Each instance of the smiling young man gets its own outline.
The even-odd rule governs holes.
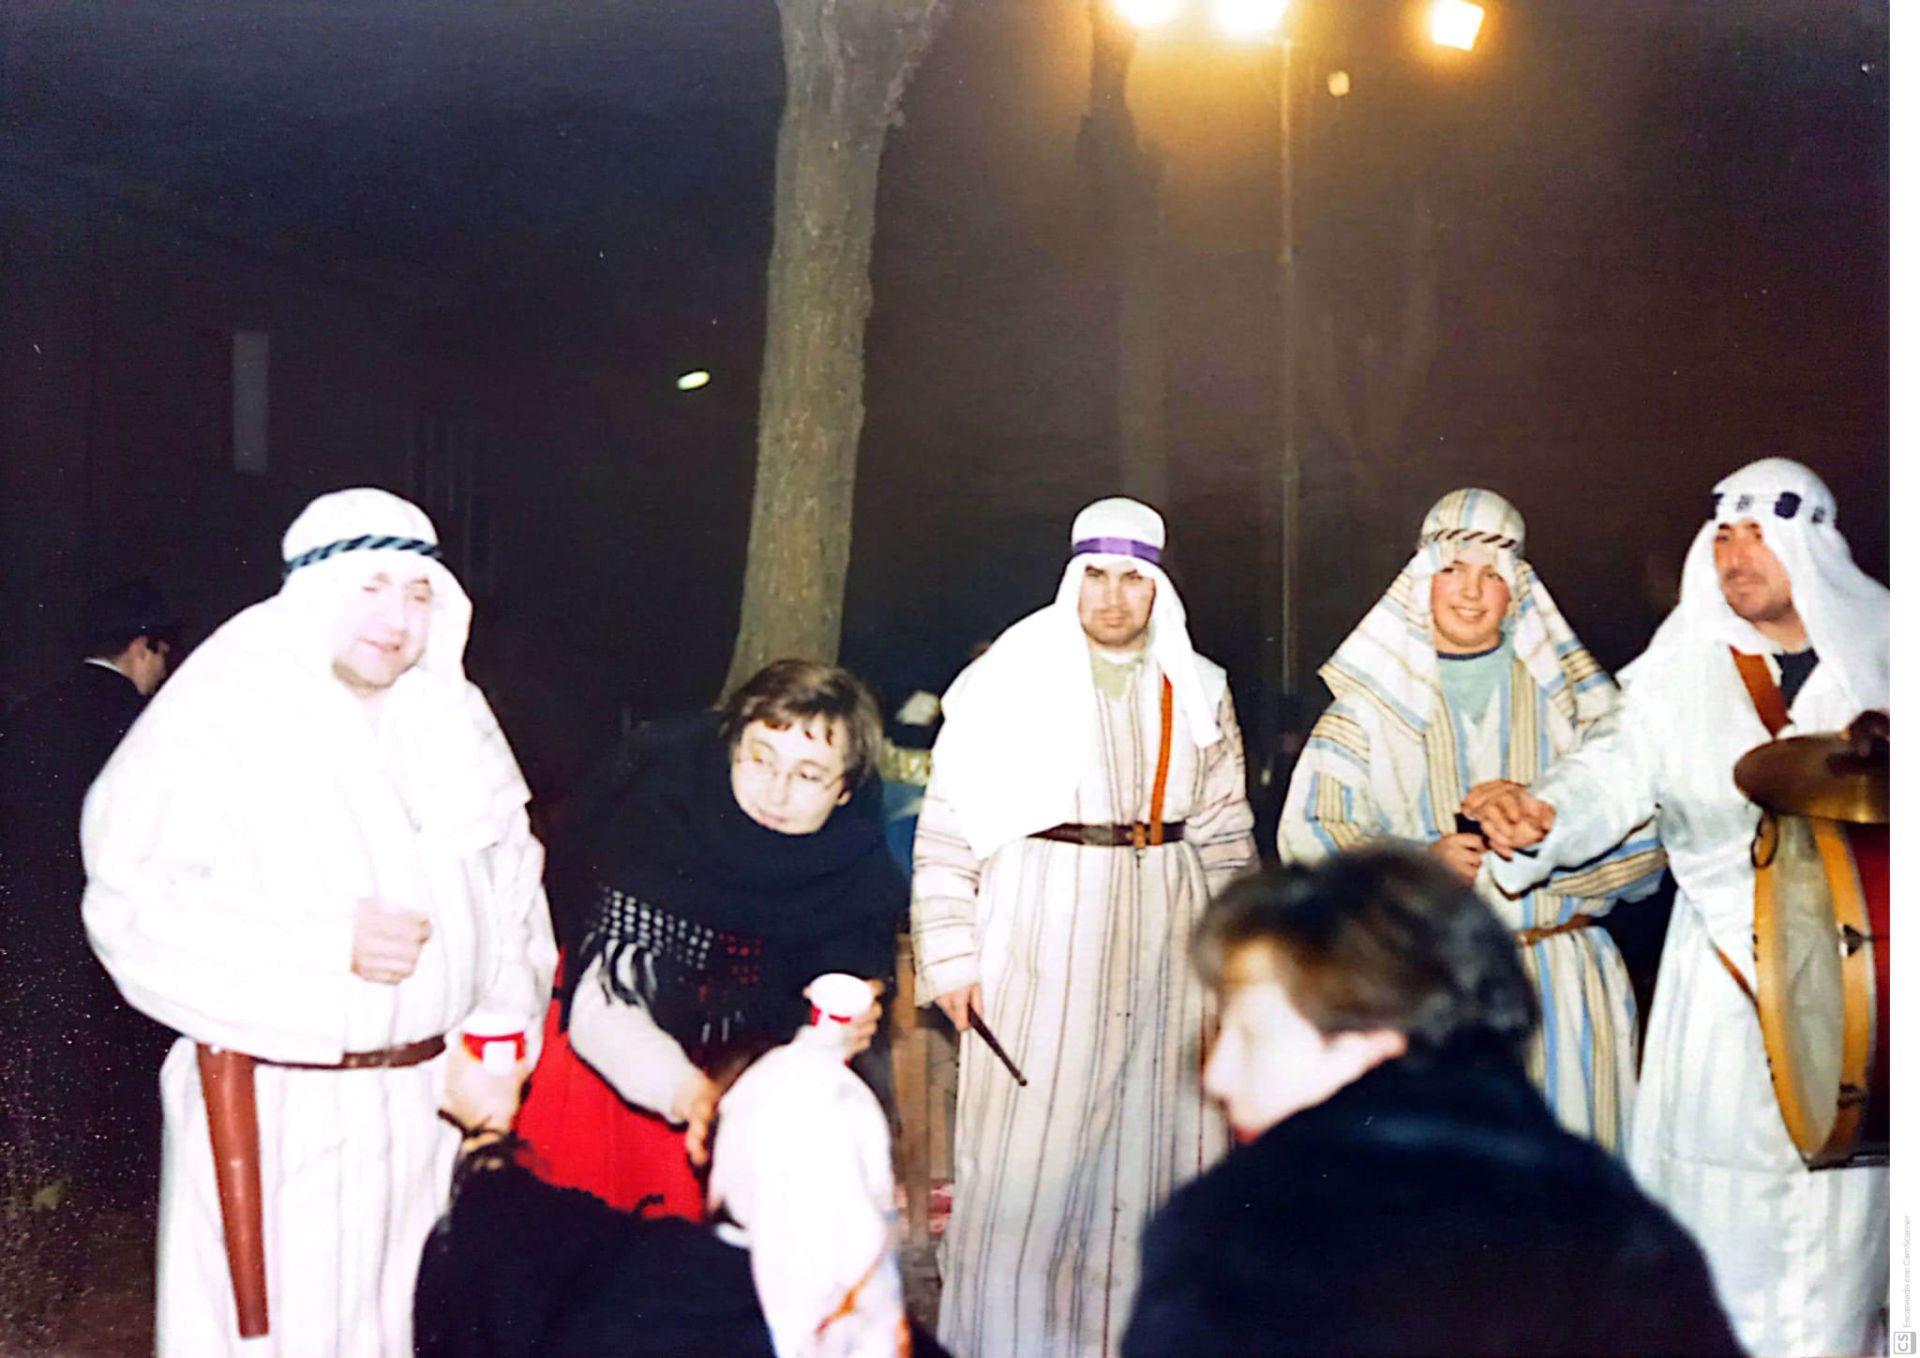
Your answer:
[[[436,1116],[448,1074],[475,1061],[449,1034],[481,1009],[534,1029],[546,1001],[555,956],[541,879],[544,854],[528,828],[528,790],[488,705],[462,668],[472,605],[440,558],[432,523],[417,507],[378,489],[355,489],[318,497],[286,531],[282,589],[219,627],[164,687],[92,787],[81,827],[88,879],[83,911],[94,948],[130,1002],[180,1034],[158,1075],[166,1130],[159,1228],[157,1349],[162,1358],[206,1358],[257,1352],[397,1357],[411,1352],[412,1283],[421,1247],[445,1199],[459,1133]],[[252,1131],[222,1144],[221,1163],[250,1159],[258,1177],[268,1333],[241,1338],[225,1220],[245,1221],[244,1193],[229,1198],[217,1177],[209,1110],[226,1094],[233,1132],[251,1111]],[[504,1126],[519,1078],[490,1076]]]
[[[962,1040],[953,1215],[943,1246],[940,1340],[963,1358],[1114,1354],[1137,1278],[1137,1235],[1149,1210],[1224,1149],[1225,1127],[1201,1098],[1192,1054],[1202,1035],[1202,992],[1177,960],[1209,894],[1255,858],[1241,741],[1224,672],[1192,650],[1180,596],[1160,565],[1166,530],[1158,512],[1131,499],[1102,499],[1074,521],[1070,553],[1054,603],[1014,624],[951,685],[914,848],[913,924],[919,1001],[936,1003],[963,1032],[977,1011],[1025,1070],[1023,1088],[980,1041]]]
[[[1517,890],[1561,864],[1580,861],[1630,824],[1655,811],[1678,889],[1649,1019],[1641,1098],[1631,1128],[1628,1159],[1644,1186],[1700,1238],[1742,1343],[1755,1353],[1787,1355],[1872,1352],[1883,1343],[1888,1274],[1888,1170],[1872,1164],[1807,1172],[1780,1117],[1753,999],[1754,866],[1750,853],[1760,811],[1735,785],[1731,770],[1741,755],[1773,736],[1839,730],[1889,704],[1889,591],[1859,570],[1839,529],[1833,493],[1810,468],[1783,458],[1766,458],[1723,479],[1685,560],[1679,603],[1627,671],[1624,705],[1588,744],[1530,786],[1488,789],[1476,807],[1496,852],[1492,873]],[[1788,723],[1773,732],[1759,705],[1775,687]]]
[[[1633,994],[1623,962],[1606,931],[1587,927],[1617,901],[1644,895],[1656,886],[1663,858],[1645,825],[1538,889],[1509,899],[1483,876],[1486,842],[1476,825],[1458,818],[1473,788],[1502,780],[1526,781],[1572,748],[1617,699],[1613,683],[1575,637],[1523,555],[1525,527],[1518,510],[1495,492],[1467,487],[1443,496],[1423,522],[1417,551],[1389,590],[1320,671],[1335,699],[1316,724],[1293,776],[1279,826],[1279,854],[1288,862],[1308,862],[1371,841],[1391,839],[1423,846],[1463,882],[1473,883],[1514,935],[1538,984],[1545,1023],[1530,1052],[1531,1071],[1565,1125],[1612,1148],[1620,1144],[1633,1097],[1635,1062]]]

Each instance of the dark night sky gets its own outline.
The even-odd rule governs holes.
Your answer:
[[[1405,29],[1406,4],[1301,0],[1307,77],[1349,69],[1354,92],[1336,102],[1309,78],[1302,100],[1301,267],[1354,332],[1391,336],[1405,288],[1401,244],[1416,200],[1433,220],[1440,342],[1390,456],[1363,485],[1308,428],[1305,652],[1323,656],[1384,585],[1429,501],[1474,480],[1507,492],[1530,518],[1535,563],[1594,648],[1616,665],[1637,650],[1714,479],[1752,456],[1799,455],[1829,477],[1862,564],[1886,576],[1889,137],[1886,6],[1797,0],[1560,0],[1494,4],[1480,52],[1438,64]],[[435,0],[254,4],[10,6],[0,20],[0,175],[92,188],[112,210],[182,225],[410,300],[418,348],[593,372],[520,411],[528,459],[547,441],[642,451],[502,511],[551,547],[527,572],[549,586],[574,574],[616,573],[609,603],[580,602],[567,645],[590,656],[609,630],[642,632],[663,645],[612,652],[615,692],[647,710],[708,697],[726,657],[743,549],[775,135],[783,80],[772,0],[534,4]],[[1112,271],[1073,145],[1086,98],[1087,16],[1080,0],[961,0],[912,86],[884,165],[846,656],[891,690],[944,684],[968,647],[1050,595],[1071,511],[1114,486]],[[1131,89],[1136,120],[1165,162],[1172,527],[1201,644],[1245,682],[1256,667],[1252,475],[1273,428],[1273,122],[1262,57],[1179,33],[1142,45]],[[637,544],[569,550],[571,495],[586,526],[595,500],[620,504]],[[671,374],[700,363],[719,375],[697,408],[670,395]]]

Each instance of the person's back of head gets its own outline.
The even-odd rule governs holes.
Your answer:
[[[179,646],[179,623],[164,594],[151,580],[141,578],[121,582],[91,594],[86,601],[74,636],[83,658],[104,661],[123,671],[144,696],[151,695],[165,675],[169,655]]]
[[[1507,931],[1476,894],[1429,856],[1391,847],[1372,847],[1310,865],[1270,869],[1240,878],[1213,902],[1196,931],[1192,955],[1203,982],[1222,995],[1224,1009],[1252,987],[1272,987],[1325,1044],[1370,1037],[1384,1058],[1421,1066],[1463,1059],[1491,1059],[1519,1064],[1539,1020],[1538,1001]]]
[[[1539,1001],[1510,935],[1484,901],[1429,855],[1386,845],[1241,877],[1213,902],[1194,933],[1194,965],[1221,1002],[1220,1033],[1207,1059],[1206,1084],[1248,1144],[1180,1192],[1146,1241],[1146,1277],[1125,1351],[1132,1358],[1214,1351],[1268,1354],[1732,1353],[1732,1342],[1698,1249],[1604,1150],[1561,1129],[1525,1074],[1526,1049],[1539,1023]]]

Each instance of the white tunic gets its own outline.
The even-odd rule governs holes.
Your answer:
[[[537,1039],[555,957],[541,881],[543,855],[526,822],[524,784],[479,690],[430,716],[416,702],[427,676],[407,674],[391,694],[379,734],[343,685],[290,664],[271,605],[259,605],[215,633],[147,711],[93,787],[82,826],[89,881],[83,912],[94,947],[131,1004],[182,1033],[160,1073],[165,1123],[159,1254],[157,1346],[162,1358],[218,1358],[218,1354],[398,1358],[411,1353],[412,1290],[422,1245],[444,1202],[458,1135],[437,1117],[445,1058],[395,1070],[306,1071],[261,1064],[257,1073],[270,1335],[239,1341],[194,1040],[277,1061],[316,1063],[447,1034],[479,1007],[523,1014]],[[374,985],[350,973],[354,912],[366,896],[430,916],[433,931],[410,978],[398,985]],[[486,780],[453,799],[435,794],[435,779]],[[422,751],[465,750],[465,762],[449,769]]]
[[[940,748],[916,836],[913,921],[921,1001],[980,981],[984,1017],[1030,1079],[1021,1089],[976,1037],[961,1041],[953,1218],[943,1244],[940,1338],[959,1358],[1116,1354],[1137,1287],[1141,1233],[1152,1210],[1225,1150],[1225,1120],[1200,1094],[1205,994],[1186,957],[1188,937],[1212,892],[1255,859],[1240,737],[1230,696],[1222,694],[1214,719],[1224,738],[1198,748],[1176,706],[1163,819],[1186,822],[1184,841],[1144,849],[1092,847],[1028,838],[1012,840],[983,862],[975,856],[943,781]],[[1150,659],[1139,666],[1122,696],[1096,699],[1100,759],[1076,789],[1066,814],[1079,824],[1125,823],[1147,818],[1159,745],[1160,670]]]
[[[1536,853],[1495,865],[1494,877],[1511,890],[1554,866],[1589,858],[1657,807],[1659,832],[1679,889],[1656,985],[1627,1157],[1636,1177],[1699,1238],[1741,1342],[1755,1353],[1773,1355],[1859,1353],[1872,1342],[1888,1279],[1888,1181],[1885,1167],[1807,1172],[1789,1139],[1774,1096],[1755,1010],[1713,953],[1714,944],[1752,980],[1754,874],[1748,854],[1760,813],[1734,786],[1731,769],[1741,754],[1769,739],[1725,645],[1704,639],[1649,654],[1622,673],[1624,705],[1598,726],[1582,748],[1554,765],[1533,791],[1556,808],[1556,825]],[[1791,706],[1791,733],[1842,729],[1862,708],[1834,666],[1819,664]]]

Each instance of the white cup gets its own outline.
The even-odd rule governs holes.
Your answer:
[[[489,1074],[503,1076],[511,1074],[517,1064],[526,1057],[527,1037],[524,1018],[504,1011],[482,1009],[471,1014],[461,1026],[461,1039],[469,1054],[478,1059]]]
[[[831,1043],[843,1051],[852,1046],[852,1025],[868,1012],[876,999],[867,980],[845,973],[827,973],[815,978],[803,991],[810,1004],[810,1026],[824,1042],[830,1035],[837,1040]]]

